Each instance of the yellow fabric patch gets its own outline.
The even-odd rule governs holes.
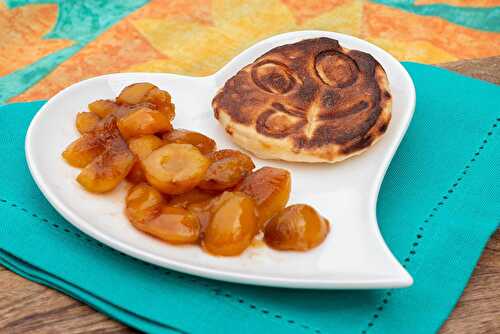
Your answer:
[[[310,29],[314,29],[336,31],[356,35],[360,35],[361,29],[362,0],[343,1],[326,12],[298,23],[292,10],[278,0],[222,1],[215,0],[212,4],[211,23],[202,23],[183,18],[157,19],[139,18],[132,22],[138,31],[158,50],[168,58],[164,60],[153,60],[130,67],[129,71],[164,71],[192,75],[206,75],[215,72],[232,58],[254,43],[269,36],[288,31]]]

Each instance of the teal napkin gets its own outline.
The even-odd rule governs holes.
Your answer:
[[[391,164],[380,193],[377,213],[381,231],[390,248],[414,278],[414,285],[406,289],[390,290],[333,291],[294,290],[237,285],[195,277],[160,268],[126,256],[97,242],[71,226],[46,201],[30,177],[24,157],[24,135],[31,119],[44,102],[11,104],[0,108],[0,151],[3,157],[0,184],[0,263],[24,277],[59,290],[128,325],[147,332],[162,333],[312,333],[316,334],[327,333],[429,333],[437,331],[457,301],[488,239],[498,226],[500,219],[500,142],[498,134],[500,119],[500,87],[429,66],[407,63],[406,67],[414,80],[417,90],[417,110],[408,132]]]

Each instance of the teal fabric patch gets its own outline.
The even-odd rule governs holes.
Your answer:
[[[500,6],[487,8],[465,7],[455,6],[444,4],[414,5],[415,0],[371,0],[372,2],[381,4],[396,8],[416,14],[427,16],[434,16],[439,17],[448,21],[462,26],[480,30],[495,32],[500,32]]]
[[[385,177],[379,197],[377,213],[381,231],[391,250],[416,280],[411,288],[392,290],[336,291],[293,290],[247,286],[204,279],[164,269],[133,259],[103,245],[80,232],[62,218],[45,200],[30,177],[24,157],[24,135],[31,119],[44,102],[14,104],[0,107],[0,123],[4,125],[0,137],[0,150],[4,157],[0,189],[0,263],[24,277],[58,289],[133,327],[152,333],[277,333],[330,333],[379,334],[429,333],[436,332],[447,317],[462,292],[487,241],[500,222],[500,150],[499,123],[500,87],[429,66],[405,63],[417,87],[417,107],[412,123]]]
[[[82,1],[78,0],[6,0],[7,8],[13,8],[36,3],[56,3],[58,7],[58,18],[57,23],[53,30],[43,38],[48,39],[71,39],[75,44],[45,57],[27,67],[0,78],[0,104],[21,93],[43,78],[64,61],[69,58],[112,25],[133,11],[145,4],[148,0],[123,0],[119,1],[91,0]]]

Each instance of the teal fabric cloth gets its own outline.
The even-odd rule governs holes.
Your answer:
[[[405,63],[417,87],[417,109],[409,130],[389,168],[381,189],[377,213],[381,231],[390,248],[413,276],[415,283],[411,288],[392,290],[337,291],[292,290],[238,285],[199,278],[156,267],[126,256],[103,245],[80,232],[63,219],[46,201],[32,180],[27,168],[24,155],[24,135],[31,119],[44,102],[11,104],[0,108],[0,151],[3,157],[0,187],[0,263],[24,277],[59,290],[130,326],[152,333],[314,333],[431,333],[437,331],[452,309],[467,282],[484,246],[500,222],[500,87],[429,66]]]

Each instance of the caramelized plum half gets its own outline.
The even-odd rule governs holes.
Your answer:
[[[145,183],[140,183],[130,188],[125,201],[126,207],[126,214],[128,218],[133,225],[141,224],[154,218],[159,215],[161,207],[164,202],[162,194],[156,190],[156,189]]]
[[[93,102],[88,105],[88,109],[93,113],[97,114],[100,118],[103,118],[115,112],[120,108],[118,104],[117,105],[114,101],[108,100],[98,100]]]
[[[255,200],[257,208],[259,225],[262,228],[265,223],[284,208],[288,201],[291,188],[291,178],[290,174],[287,170],[270,167],[264,167],[255,171],[249,175],[234,190],[243,192]]]
[[[129,114],[119,119],[118,124],[119,129],[124,138],[129,138],[158,133],[165,132],[172,130],[172,126],[170,122],[170,118],[164,113],[158,110],[146,106],[142,106],[132,110]]]
[[[62,154],[67,163],[75,167],[83,168],[93,161],[96,157],[103,153],[106,147],[107,143],[113,141],[115,137],[119,137],[119,133],[116,127],[116,119],[112,116],[99,122],[93,131],[82,136],[69,145]]]
[[[129,149],[126,142],[120,136],[116,136],[110,141],[106,143],[105,151],[94,159],[91,163],[86,166],[77,177],[77,181],[87,190],[91,192],[100,193],[107,192],[115,188],[128,174],[136,160],[135,156]]]
[[[227,149],[210,153],[206,156],[212,161],[205,175],[204,179],[200,182],[199,187],[206,190],[214,190],[219,191],[234,187],[256,167],[249,156],[239,151]]]
[[[154,135],[146,135],[139,137],[130,139],[128,145],[129,143],[129,149],[136,155],[139,160],[134,165],[131,171],[127,176],[127,180],[131,182],[136,183],[142,182],[146,180],[144,172],[141,161],[145,159],[152,152],[163,145],[163,141],[158,137]]]
[[[88,133],[93,131],[94,130],[101,119],[100,118],[97,114],[90,112],[82,112],[77,114],[76,121],[76,127],[78,131],[82,134]]]
[[[173,196],[169,202],[169,206],[174,206],[186,208],[191,204],[203,202],[208,201],[212,199],[218,195],[216,194],[206,192],[197,188],[195,188],[187,192],[177,195]]]
[[[163,135],[163,140],[167,143],[181,143],[190,144],[198,148],[202,154],[207,154],[214,151],[216,149],[216,145],[215,141],[208,137],[198,132],[181,129],[176,129],[172,131]]]
[[[142,103],[150,103],[155,105],[157,109],[163,113],[170,121],[175,117],[175,110],[174,106],[171,102],[171,97],[168,92],[162,90],[150,83],[136,83],[124,88],[116,100],[118,104],[135,105]]]
[[[98,156],[104,151],[104,146],[100,139],[96,135],[91,133],[92,134],[85,134],[81,137],[73,142],[63,151],[62,156],[65,159],[67,163],[74,167],[82,168],[86,166],[94,160]]]
[[[164,144],[162,140],[158,137],[154,135],[146,135],[130,139],[128,143],[130,149],[140,160],[144,160],[152,152]]]
[[[167,144],[151,153],[143,162],[146,177],[149,183],[164,193],[173,195],[183,193],[195,188],[202,179],[210,163],[209,159],[202,155],[198,149],[192,145],[188,144]]]
[[[227,256],[233,256],[241,254],[251,243],[257,231],[257,226],[254,201],[248,196],[242,193],[236,192],[225,192],[216,200],[211,207],[211,218],[209,223],[204,232],[204,237],[202,241],[202,247],[208,252],[216,255]]]
[[[133,105],[138,104],[145,101],[145,99],[150,90],[157,87],[150,83],[142,82],[144,83],[135,83],[128,86],[124,88],[116,99],[116,102],[120,104],[126,104]]]
[[[316,247],[323,242],[329,232],[329,222],[318,214],[315,209],[308,205],[300,204],[287,207],[272,219],[268,223],[265,228],[264,239],[267,245],[278,250],[283,250],[306,251]]]
[[[164,241],[174,244],[190,244],[197,243],[200,233],[200,225],[196,216],[186,209],[178,207],[162,206],[158,215],[154,218],[139,224],[134,224],[138,229]]]

